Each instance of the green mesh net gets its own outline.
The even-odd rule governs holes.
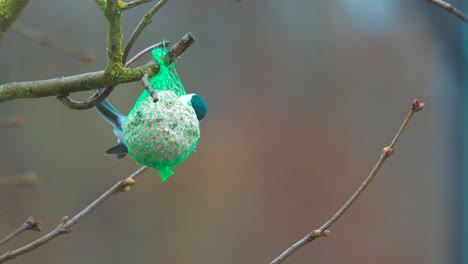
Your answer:
[[[162,57],[167,54],[167,50],[164,48],[153,51],[153,58],[161,64],[160,72],[149,80],[153,88],[158,91],[158,102],[154,103],[149,91],[144,90],[130,112],[122,128],[126,145],[129,153],[138,163],[148,166],[156,168],[161,176],[161,180],[164,181],[175,173],[171,170],[187,159],[194,150],[198,142],[200,134],[199,127],[199,123],[194,110],[190,103],[183,99],[181,96],[186,94],[185,90],[175,69],[175,65],[165,66]]]
[[[163,57],[167,55],[168,51],[164,46],[163,48],[159,48],[152,51],[153,59],[160,65],[160,69],[158,73],[147,81],[153,86],[153,89],[158,91],[163,90],[170,90],[176,93],[177,96],[181,96],[186,94],[185,90],[181,81],[178,75],[175,66],[175,62],[167,67],[165,63]]]

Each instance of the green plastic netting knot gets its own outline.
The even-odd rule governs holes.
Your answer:
[[[178,74],[175,67],[175,63],[173,63],[168,66],[165,62],[164,58],[168,56],[168,51],[164,46],[163,48],[159,48],[152,51],[153,58],[159,65],[159,72],[154,76],[148,80],[153,87],[153,89],[158,91],[169,90],[173,91],[177,96],[181,96],[186,94],[186,92]]]

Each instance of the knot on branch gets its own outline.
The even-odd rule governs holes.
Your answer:
[[[396,150],[394,148],[390,147],[384,147],[382,151],[385,155],[390,156],[394,154]]]
[[[122,191],[124,192],[128,192],[129,191],[131,186],[135,184],[137,182],[132,178],[128,178],[122,181],[121,182],[121,186],[123,187]]]
[[[68,234],[72,232],[72,229],[71,228],[67,228],[63,226],[62,226],[59,231],[60,234]]]
[[[331,232],[330,230],[325,230],[323,231],[319,229],[315,230],[314,229],[311,233],[312,237],[317,238],[315,237],[328,236],[332,233]]]
[[[61,220],[58,228],[58,232],[61,234],[66,234],[71,233],[72,229],[68,227],[67,226],[68,220],[69,222],[69,218],[68,216],[64,216]]]
[[[41,229],[40,224],[43,222],[41,221],[36,221],[32,218],[34,217],[29,217],[24,224],[26,226],[25,229],[25,230],[42,231],[42,227]]]

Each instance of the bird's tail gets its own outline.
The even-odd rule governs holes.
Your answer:
[[[107,150],[105,154],[113,154],[117,155],[117,159],[122,159],[128,152],[128,150],[124,143],[124,139],[122,131],[122,126],[125,121],[126,117],[113,107],[107,99],[105,99],[99,104],[95,107],[97,112],[109,123],[114,127],[114,133],[117,138],[117,145]],[[98,94],[102,94],[103,89],[98,89]]]
[[[104,99],[100,104],[96,105],[96,109],[99,114],[109,123],[114,127],[120,129],[121,129],[122,125],[126,118],[126,116],[122,114],[117,110],[113,107],[107,99]],[[103,89],[98,89],[98,94],[102,94]]]

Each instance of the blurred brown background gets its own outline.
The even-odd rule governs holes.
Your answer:
[[[178,62],[178,70],[188,92],[196,92],[204,97],[211,110],[201,126],[202,137],[196,153],[174,170],[177,174],[162,184],[155,170],[148,171],[129,192],[115,196],[73,228],[72,234],[63,236],[11,263],[268,263],[294,242],[324,222],[348,199],[374,165],[382,148],[388,145],[408,111],[414,97],[426,101],[426,108],[415,116],[397,146],[397,150],[367,191],[343,218],[332,227],[332,235],[305,247],[289,259],[287,263],[455,263],[458,259],[457,240],[453,226],[457,221],[452,160],[454,109],[446,106],[456,96],[452,90],[451,57],[443,51],[450,47],[450,38],[441,34],[433,19],[457,24],[456,18],[423,1],[278,1],[171,1],[161,10],[136,44],[132,54],[162,39],[177,40],[186,32],[193,32],[198,40]],[[131,158],[118,161],[102,152],[116,143],[111,128],[94,110],[74,111],[66,108],[53,97],[40,99],[17,100],[0,103],[0,119],[14,114],[24,116],[24,126],[0,130],[0,175],[11,175],[33,170],[40,175],[40,187],[2,188],[0,194],[0,234],[7,235],[30,215],[42,221],[45,231],[53,229],[64,215],[72,216],[117,181],[129,175],[139,167]],[[105,20],[93,1],[69,1],[45,0],[31,2],[18,20],[59,39],[96,54],[96,62],[86,64],[24,38],[13,31],[7,35],[0,50],[0,82],[36,80],[100,70],[105,66]],[[109,99],[120,111],[127,113],[142,89],[141,82],[119,86]],[[142,16],[152,6],[147,4],[126,12],[122,22],[127,38]],[[38,237],[38,233],[26,232],[4,248],[15,248]],[[84,98],[88,92],[72,96]]]

